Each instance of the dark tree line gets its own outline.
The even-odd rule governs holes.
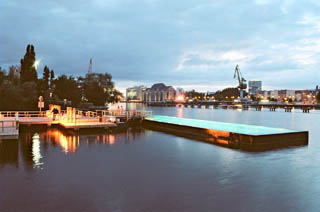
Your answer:
[[[20,72],[15,72],[11,70],[7,73],[7,71],[0,68],[0,110],[37,110],[38,96],[44,96],[45,106],[48,107],[48,104],[67,104],[76,107],[81,106],[83,102],[84,104],[91,103],[96,106],[100,106],[109,103],[117,102],[122,94],[114,88],[111,74],[104,74],[96,73],[88,74],[84,77],[77,77],[61,75],[56,78],[53,70],[46,66],[45,66],[42,74],[42,78],[38,78],[36,67],[36,57],[35,50],[33,45],[28,45],[24,56],[20,62],[21,68]]]
[[[214,98],[217,100],[228,100],[237,99],[240,95],[240,90],[237,88],[226,88],[221,91],[217,91],[214,95]],[[244,92],[244,96],[247,96],[247,92],[245,90]]]
[[[237,99],[240,95],[240,90],[237,88],[226,88],[221,91],[220,90],[214,93],[209,95],[205,93],[194,91],[196,90],[193,90],[185,92],[185,96],[189,99],[202,100],[204,100],[209,97],[213,97],[216,100],[220,101],[224,100],[228,100]],[[244,96],[248,95],[247,94],[246,90],[245,92],[244,90]]]
[[[204,100],[205,98],[205,93],[199,92],[198,92],[193,89],[193,90],[185,92],[185,97],[189,99],[191,99]]]

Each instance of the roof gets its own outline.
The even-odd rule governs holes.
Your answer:
[[[172,86],[167,86],[163,83],[157,83],[153,85],[152,86],[148,91],[166,91],[170,89],[170,88],[174,89],[173,88]]]

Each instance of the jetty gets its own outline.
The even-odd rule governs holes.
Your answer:
[[[155,116],[145,118],[144,125],[149,128],[175,134],[220,145],[228,147],[250,151],[262,151],[293,146],[297,146],[308,145],[308,131],[301,131],[279,128],[272,128],[268,127],[251,125],[221,122],[202,120],[182,118],[158,115],[153,115]]]
[[[20,127],[41,126],[39,125],[50,126],[58,126],[64,129],[72,130],[91,129],[106,129],[113,128],[118,126],[127,124],[129,122],[137,120],[142,120],[148,116],[152,116],[152,112],[148,111],[130,110],[107,110],[85,111],[78,110],[70,107],[65,110],[59,110],[57,114],[55,114],[50,110],[41,112],[37,111],[0,111],[0,139],[17,139],[19,134]]]

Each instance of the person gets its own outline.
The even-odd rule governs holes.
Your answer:
[[[59,112],[57,108],[53,108],[52,112],[53,114],[53,122],[56,118],[56,116]]]

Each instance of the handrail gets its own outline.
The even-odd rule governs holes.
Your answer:
[[[152,111],[140,110],[127,110],[120,109],[116,110],[105,110],[87,111],[75,110],[75,114],[72,115],[72,120],[72,122],[81,117],[99,118],[103,117],[108,116],[122,117],[128,119],[136,118],[140,118],[144,119],[144,118],[152,116]],[[0,111],[0,118],[3,117],[50,117],[53,115],[51,111],[41,111],[43,112],[37,111]],[[66,120],[65,113],[66,115],[68,111],[62,110],[59,116],[56,116],[57,120],[60,119]],[[71,121],[71,120],[67,118],[68,121]]]
[[[17,113],[18,115],[18,117],[45,117],[46,115],[46,111],[40,111],[42,112],[38,111],[0,111],[0,117],[15,117]]]

